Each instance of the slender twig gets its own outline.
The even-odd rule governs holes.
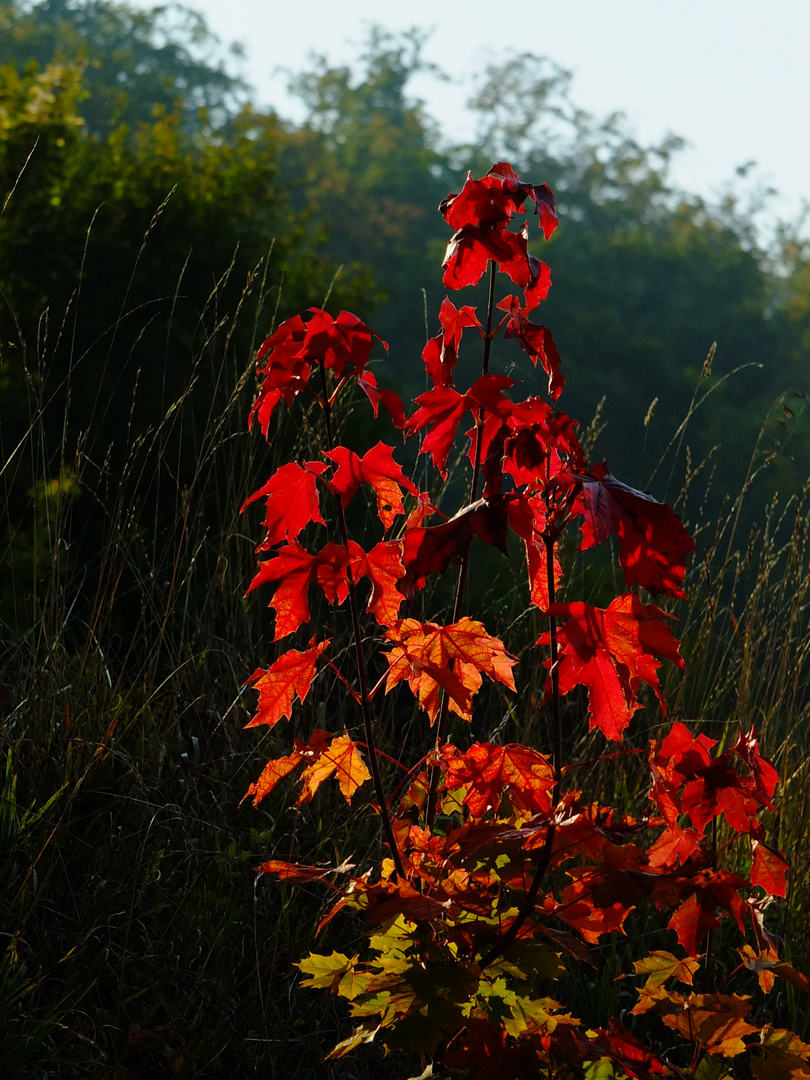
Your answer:
[[[367,669],[362,642],[359,608],[355,585],[349,574],[347,579],[349,604],[352,623],[355,657],[360,690],[359,699],[363,720],[364,733],[370,768],[378,802],[378,809],[397,873],[400,877],[405,878],[404,867],[394,831],[381,774],[373,727],[373,715],[369,690]],[[330,403],[324,360],[320,359],[320,368],[322,385],[323,407],[328,448],[331,453],[335,446]],[[336,493],[335,498],[339,528],[343,545],[348,549],[349,537],[341,498]]]
[[[487,967],[503,954],[516,938],[521,928],[534,911],[538,894],[550,862],[556,830],[556,822],[552,819],[549,824],[545,842],[528,891],[525,895],[517,915],[501,938],[484,956],[479,963],[482,968]],[[551,702],[554,785],[552,796],[552,814],[560,800],[560,785],[562,776],[561,719],[558,665],[558,639],[556,618],[550,614]],[[554,534],[544,536],[549,606],[555,604],[556,586],[554,572]]]
[[[492,325],[495,306],[495,288],[497,265],[494,261],[490,261],[489,266],[490,272],[485,337],[482,364],[482,375],[488,374],[492,340]],[[476,501],[482,463],[483,428],[484,410],[480,408],[476,422],[476,445],[469,501],[470,505]],[[469,569],[470,555],[469,542],[462,556],[457,581],[453,612],[451,623],[457,623],[461,616]],[[431,830],[435,818],[440,770],[435,762],[431,767],[430,782],[426,811],[426,829]],[[446,741],[449,715],[449,696],[443,691],[436,727],[435,751],[439,751]]]

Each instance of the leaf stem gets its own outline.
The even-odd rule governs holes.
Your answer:
[[[362,642],[359,608],[355,584],[349,574],[347,578],[349,604],[352,623],[355,657],[360,690],[359,701],[362,713],[365,740],[368,750],[369,764],[378,802],[378,809],[397,873],[403,880],[405,876],[404,867],[394,831],[379,767],[379,759],[373,731],[373,716],[369,691],[367,669]],[[319,362],[323,392],[323,406],[328,449],[330,453],[335,447],[331,414],[332,406],[328,392],[325,364],[322,358]],[[339,528],[343,545],[348,549],[349,537],[341,497],[335,493],[335,499]]]

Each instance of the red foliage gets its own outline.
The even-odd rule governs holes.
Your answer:
[[[606,759],[632,753],[626,733],[643,700],[667,713],[658,671],[664,660],[685,667],[667,615],[636,590],[682,599],[692,539],[673,509],[613,478],[606,464],[589,465],[571,417],[555,408],[565,384],[551,330],[528,318],[551,288],[550,269],[529,251],[529,222],[513,223],[532,206],[546,240],[558,225],[550,189],[521,181],[507,163],[499,163],[439,207],[451,230],[442,279],[449,289],[477,284],[489,266],[524,291],[500,301],[500,327],[493,304],[482,321],[473,306],[442,301],[438,331],[422,352],[431,388],[417,398],[413,414],[366,369],[375,342],[387,347],[356,315],[315,310],[285,321],[258,351],[259,392],[251,413],[267,438],[274,409],[308,391],[326,417],[321,459],[283,464],[245,503],[266,499],[261,564],[247,592],[270,583],[277,641],[311,622],[310,587],[316,585],[328,605],[348,607],[329,635],[350,634],[326,655],[330,642],[312,637],[304,650],[290,649],[248,679],[259,699],[249,726],[269,725],[311,707],[310,691],[323,672],[332,672],[357,706],[363,735],[319,730],[267,764],[246,795],[257,805],[296,772],[300,806],[333,780],[348,803],[360,788],[381,822],[388,855],[357,876],[346,862],[333,869],[269,859],[258,869],[295,883],[323,882],[338,895],[320,927],[345,908],[364,914],[370,930],[362,956],[312,955],[298,965],[311,984],[347,998],[360,1026],[329,1055],[337,1056],[378,1036],[393,1050],[411,1049],[475,1078],[577,1075],[606,1058],[619,1074],[642,1080],[681,1072],[644,1041],[644,1014],[656,1013],[671,1039],[684,1040],[694,1067],[702,1054],[735,1057],[760,1047],[750,1064],[756,1076],[796,1075],[804,1044],[794,1035],[752,1025],[748,997],[694,991],[693,979],[724,921],[743,938],[738,967],[767,992],[778,978],[805,993],[807,977],[781,961],[765,922],[768,905],[787,891],[788,861],[768,840],[762,812],[771,810],[778,777],[749,730],[717,754],[717,742],[678,723],[648,744],[649,799],[631,816],[592,800],[570,785],[581,763],[562,762],[563,725],[581,724],[563,698],[580,685],[586,689],[588,725],[619,745]],[[540,732],[552,729],[552,752],[498,740],[515,708],[517,657],[479,621],[463,613],[475,538],[508,553],[511,533],[526,549],[526,596],[542,626],[537,643],[548,675],[542,694],[529,682],[522,692],[544,709]],[[624,974],[645,977],[628,1031],[615,1017],[605,1028],[588,1027],[547,993],[568,966],[600,962],[592,947],[629,930],[642,908],[682,956],[658,948]],[[405,437],[416,436],[442,479],[467,417],[471,482],[459,510],[439,510],[443,497],[423,492],[383,441],[361,451],[336,442],[334,403],[352,380],[367,394],[376,419],[381,404]],[[627,591],[602,608],[562,596],[564,535],[578,522],[582,553],[614,536]],[[428,757],[409,761],[409,738],[395,737],[402,779],[392,797],[382,772],[395,762],[377,748],[379,689],[398,694],[405,683],[436,737]],[[534,395],[516,401],[517,379],[488,370],[498,333],[546,371],[549,402]],[[364,484],[373,491],[378,535],[362,545],[350,536],[346,511]],[[452,616],[427,619],[427,584],[456,564],[460,567]],[[483,696],[496,712],[484,722],[489,741],[450,742],[448,713],[471,722]],[[483,340],[484,364],[467,389],[455,387],[465,329]],[[368,579],[370,591],[364,621],[360,593]],[[722,862],[731,849],[739,852],[732,870]],[[701,975],[703,989],[716,975],[709,965]]]

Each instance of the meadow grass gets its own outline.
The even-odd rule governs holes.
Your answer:
[[[288,732],[243,732],[250,713],[242,685],[253,670],[273,659],[271,621],[260,597],[242,598],[255,566],[256,519],[247,528],[237,513],[245,497],[270,473],[275,453],[244,430],[253,392],[252,359],[232,347],[237,320],[267,331],[274,305],[259,266],[233,312],[219,310],[224,275],[202,309],[200,341],[179,396],[145,427],[122,421],[115,470],[99,468],[67,432],[51,446],[53,412],[67,407],[71,387],[48,385],[49,356],[34,351],[26,362],[30,423],[23,443],[5,450],[2,478],[7,497],[29,462],[35,478],[24,513],[6,523],[0,640],[0,1073],[19,1077],[316,1077],[327,1075],[322,1057],[347,1030],[333,999],[299,989],[293,963],[313,948],[312,931],[330,900],[320,886],[296,888],[254,875],[263,858],[332,863],[379,843],[375,821],[324,788],[312,805],[288,811],[285,790],[256,810],[239,800],[267,757],[289,743]],[[649,704],[630,739],[638,746],[673,719],[697,724],[722,743],[753,723],[782,777],[769,838],[793,860],[790,893],[775,919],[786,959],[806,968],[810,956],[808,791],[808,597],[810,590],[807,490],[757,506],[758,446],[744,490],[724,501],[711,498],[710,468],[688,471],[680,505],[700,546],[686,586],[693,602],[675,606],[690,675],[667,677],[668,720]],[[545,721],[537,709],[543,678],[536,652],[524,651],[522,699],[481,722],[484,736],[544,746]],[[622,809],[639,810],[646,795],[644,769],[631,757],[618,775],[613,761],[583,768],[582,782]],[[623,1005],[612,973],[621,969],[622,943],[613,938],[593,985],[571,989],[593,1024]],[[324,682],[303,711],[320,726],[354,724],[338,685]],[[286,456],[318,454],[306,412],[276,436]],[[808,1018],[786,983],[767,1006],[809,1039]],[[328,1076],[363,1077],[380,1071],[375,1049],[330,1065]],[[419,722],[389,707],[385,717],[394,745],[406,746]],[[599,736],[575,734],[569,760],[596,760],[605,748]],[[336,920],[322,948],[352,949],[353,924]],[[598,575],[582,573],[571,586],[599,593]],[[511,601],[498,585],[483,601],[495,608]],[[579,731],[576,700],[568,706],[572,729]],[[180,362],[167,339],[165,363]],[[92,500],[92,514],[76,512],[81,500]],[[178,461],[194,447],[193,468]]]

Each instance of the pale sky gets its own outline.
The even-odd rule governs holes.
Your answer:
[[[462,0],[441,4],[433,0],[407,0],[398,4],[362,0],[187,0],[186,5],[200,11],[223,43],[240,42],[248,54],[243,73],[257,88],[257,101],[296,119],[295,104],[285,95],[286,78],[278,68],[306,69],[311,52],[324,53],[337,64],[356,58],[371,23],[393,30],[417,27],[433,30],[424,54],[453,77],[451,84],[423,78],[412,87],[453,142],[473,134],[463,104],[470,90],[470,73],[512,53],[528,51],[547,56],[573,72],[572,98],[577,105],[598,116],[623,110],[640,142],[652,144],[671,131],[686,138],[691,145],[674,172],[676,182],[700,195],[716,196],[733,177],[737,166],[756,161],[755,180],[776,187],[783,197],[774,204],[774,213],[793,218],[810,194],[810,0],[612,0],[537,0],[533,3],[511,4],[489,0]],[[137,6],[150,7],[148,0],[135,0]]]

